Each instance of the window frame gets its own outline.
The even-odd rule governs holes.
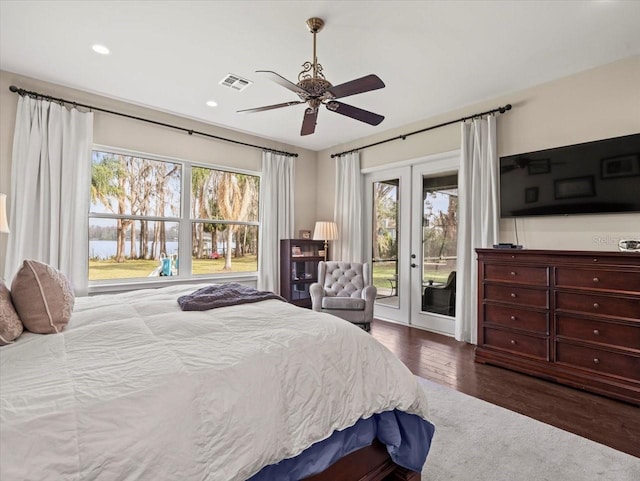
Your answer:
[[[173,222],[178,223],[178,255],[180,259],[180,269],[178,275],[169,277],[155,278],[146,278],[142,277],[101,280],[88,280],[88,294],[119,292],[139,289],[163,287],[173,285],[216,281],[233,282],[256,282],[258,277],[258,265],[255,271],[207,274],[192,274],[191,233],[191,225],[200,222],[222,224],[247,225],[258,226],[258,239],[261,234],[261,227],[259,220],[253,221],[240,221],[216,219],[190,218],[191,200],[191,187],[192,168],[196,167],[258,177],[261,186],[261,172],[257,171],[195,161],[174,157],[93,143],[89,162],[92,162],[93,152],[97,151],[142,158],[155,161],[168,162],[181,165],[182,169],[180,204],[180,217],[165,217],[102,213],[91,213],[91,203],[87,207],[87,221],[93,218],[112,219],[124,218],[128,219]],[[87,225],[87,270],[88,268],[89,248],[88,227]],[[257,196],[260,197],[260,189]]]

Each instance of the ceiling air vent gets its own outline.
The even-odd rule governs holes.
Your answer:
[[[225,86],[231,88],[235,90],[241,91],[248,87],[252,82],[248,80],[233,74],[227,74],[219,83],[220,85]]]

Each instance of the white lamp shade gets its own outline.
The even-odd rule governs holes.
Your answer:
[[[10,233],[10,232],[7,220],[6,207],[6,194],[0,194],[0,233]]]
[[[319,221],[321,222],[316,222],[313,237],[314,240],[337,240],[337,226],[335,222]]]

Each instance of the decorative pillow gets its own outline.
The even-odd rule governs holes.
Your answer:
[[[10,292],[3,282],[0,281],[0,345],[10,344],[22,334],[23,330],[23,325],[14,308],[11,298]]]
[[[25,328],[32,332],[45,334],[50,333],[58,333],[62,331],[70,319],[74,304],[74,295],[72,287],[67,278],[58,270],[46,264],[32,260],[25,260],[12,282],[11,293],[13,304]]]

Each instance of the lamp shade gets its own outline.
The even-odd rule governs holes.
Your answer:
[[[314,240],[337,240],[337,227],[335,222],[320,221],[315,223],[315,227],[313,237]]]
[[[10,233],[10,232],[7,220],[6,207],[6,194],[0,194],[0,233]]]

